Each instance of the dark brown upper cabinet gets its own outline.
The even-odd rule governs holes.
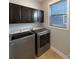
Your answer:
[[[21,6],[14,4],[10,3],[9,6],[9,23],[19,23],[21,19]]]
[[[40,10],[38,10],[38,22],[42,22],[40,23],[44,22],[44,11]]]
[[[38,10],[34,9],[33,12],[33,22],[40,22],[40,23],[44,22],[44,11],[40,10]]]
[[[21,17],[22,23],[32,23],[34,21],[32,21],[33,9],[31,8],[26,7],[22,6],[21,9]]]
[[[38,22],[38,16],[37,13],[38,15],[38,10],[34,9],[33,10],[32,18],[33,22]]]
[[[13,19],[12,14],[12,5],[13,4],[9,3],[9,23],[12,23],[13,22],[12,17]]]
[[[27,7],[15,4],[11,3],[9,3],[9,23],[29,23],[42,22],[40,23],[44,22],[44,11],[40,10]]]

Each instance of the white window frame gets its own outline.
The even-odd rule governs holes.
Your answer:
[[[51,28],[59,29],[64,30],[69,30],[70,29],[70,25],[69,21],[70,23],[69,15],[70,17],[69,13],[70,9],[69,11],[69,0],[67,0],[67,4],[68,2],[67,7],[67,12],[68,10],[67,15],[67,28],[63,28],[52,26],[51,27],[50,22],[51,10],[50,6],[55,3],[57,3],[61,1],[59,0],[60,1],[55,1],[48,4],[48,27]]]

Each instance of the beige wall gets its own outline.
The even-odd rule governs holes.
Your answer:
[[[36,0],[9,0],[9,2],[21,5],[33,8],[40,9],[40,3]]]
[[[47,10],[49,10],[48,6],[51,2],[52,3],[59,1],[60,0],[45,0],[47,1],[43,0],[45,1],[41,3],[42,7],[41,7],[44,11],[45,12],[44,15],[44,22],[45,20],[44,25],[45,27],[50,29],[51,31],[51,46],[54,47],[66,55],[69,56],[70,55],[69,51],[70,53],[70,31],[69,30],[65,30],[53,28],[49,27],[48,22],[49,21],[48,16],[49,11]]]

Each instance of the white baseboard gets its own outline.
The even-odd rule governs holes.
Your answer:
[[[53,50],[60,56],[64,59],[69,59],[69,58],[57,49],[53,47],[50,48]]]

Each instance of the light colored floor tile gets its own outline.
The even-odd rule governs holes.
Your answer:
[[[62,58],[56,53],[51,49],[49,49],[49,50],[39,57],[35,59],[64,59]]]

